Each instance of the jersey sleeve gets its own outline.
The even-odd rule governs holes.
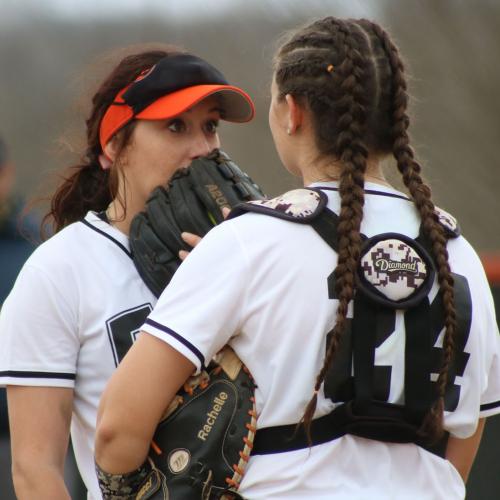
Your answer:
[[[486,295],[484,311],[482,313],[485,320],[485,345],[484,349],[488,356],[485,368],[485,389],[481,394],[480,417],[486,417],[500,413],[500,335],[495,315],[495,309],[491,293]]]
[[[0,385],[48,386],[53,387],[74,387],[77,360],[79,349],[79,342],[75,307],[70,304],[73,296],[69,289],[67,294],[58,287],[47,271],[35,265],[30,265],[29,261],[21,271],[11,293],[4,303],[0,315]]]
[[[228,221],[211,230],[196,247],[178,269],[173,278],[160,297],[157,304],[141,329],[165,341],[195,364],[198,369],[206,365],[213,355],[225,345],[238,331],[243,320],[246,285],[249,281],[249,272],[248,259],[232,227],[232,221]]]
[[[471,356],[477,358],[471,377],[474,381],[470,389],[477,403],[480,418],[491,416],[500,412],[500,338],[491,289],[481,261],[474,249],[462,236],[455,242],[459,250],[456,257],[466,264],[472,302],[472,324],[470,336]],[[453,248],[453,242],[450,242],[449,247]]]

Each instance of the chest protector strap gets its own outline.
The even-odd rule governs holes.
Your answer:
[[[325,443],[348,433],[366,438],[397,443],[413,442],[440,456],[444,456],[448,434],[438,443],[429,443],[419,432],[422,421],[435,400],[435,390],[428,380],[432,371],[434,336],[436,318],[432,317],[428,294],[435,279],[435,268],[430,249],[421,229],[416,240],[397,233],[385,233],[369,238],[362,234],[362,251],[356,277],[356,293],[353,300],[354,312],[350,330],[353,366],[352,397],[340,404],[330,413],[311,422],[311,439],[313,445]],[[327,196],[321,190],[304,188],[292,191],[272,200],[260,200],[241,205],[232,211],[230,218],[245,212],[256,212],[311,226],[334,251],[338,253],[338,216],[327,207]],[[389,388],[384,394],[376,393],[375,350],[377,346],[379,327],[395,314],[395,309],[405,309],[405,328],[406,334],[404,384],[404,404],[387,403]],[[293,424],[258,429],[251,454],[265,454],[285,452],[309,447],[303,427]],[[459,233],[457,224],[446,212],[436,211],[447,232],[447,237],[456,237]],[[335,298],[334,281],[328,280],[330,298]]]

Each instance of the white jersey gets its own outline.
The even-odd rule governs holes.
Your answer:
[[[209,233],[181,266],[143,326],[143,330],[165,341],[200,367],[228,342],[251,371],[257,384],[256,397],[258,428],[298,423],[312,394],[316,377],[323,363],[326,346],[326,335],[335,323],[337,301],[329,298],[327,280],[337,263],[337,255],[310,226],[255,213],[249,213],[224,222]],[[420,499],[457,499],[465,496],[464,483],[451,463],[412,443],[392,444],[346,435],[332,441],[306,449],[271,455],[252,456],[239,492],[247,499]],[[461,356],[463,373],[455,378],[457,405],[455,411],[445,411],[444,428],[454,436],[464,438],[474,434],[479,418],[500,412],[500,344],[491,294],[479,258],[462,236],[448,243],[449,260],[452,271],[465,277],[472,299],[470,335]],[[369,236],[395,231],[414,239],[419,234],[420,220],[412,202],[396,190],[367,182],[362,233]],[[390,329],[375,353],[375,366],[385,369],[388,402],[401,402],[404,370],[404,311],[395,311]],[[328,207],[338,214],[340,204],[335,182],[320,185],[329,198]],[[335,405],[322,388],[318,400],[316,418],[331,412]],[[435,283],[428,296],[431,303],[436,299],[437,287]],[[442,341],[441,334],[434,345],[438,351]]]
[[[37,249],[25,264],[11,293],[4,303],[0,317],[0,384],[7,385],[65,387],[74,389],[74,406],[71,427],[72,441],[79,470],[92,499],[101,499],[94,466],[94,444],[97,409],[100,397],[110,376],[133,342],[142,324],[156,302],[155,298],[142,281],[132,262],[127,236],[98,217],[95,213],[89,212],[83,221],[72,224],[55,235]]]

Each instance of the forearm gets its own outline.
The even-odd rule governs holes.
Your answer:
[[[72,411],[73,393],[72,389],[51,387],[8,386],[7,389],[12,457],[13,481],[17,496],[20,500],[71,499],[64,483],[64,464],[69,442],[69,430]]]
[[[32,466],[26,465],[13,465],[12,475],[15,492],[18,500],[31,500],[35,498],[38,500],[72,500],[64,482],[63,472],[57,468],[38,463]]]
[[[134,470],[141,466],[146,458],[154,432],[165,410],[179,388],[193,371],[194,367],[190,361],[165,343],[155,337],[142,333],[137,341],[124,358],[111,378],[101,400],[98,414],[95,449],[96,462],[105,472],[113,474],[123,474]]]
[[[485,419],[480,419],[476,431],[471,437],[464,439],[460,439],[452,437],[449,438],[446,455],[447,460],[449,460],[459,472],[464,482],[467,482],[468,476],[472,467],[475,457],[479,447],[485,423]]]

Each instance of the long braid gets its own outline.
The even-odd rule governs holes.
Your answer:
[[[444,399],[448,378],[448,374],[453,358],[455,347],[455,334],[457,326],[454,298],[454,283],[448,260],[448,254],[446,246],[447,241],[444,229],[439,222],[431,196],[430,188],[424,183],[421,177],[421,167],[414,157],[414,152],[410,145],[408,130],[410,120],[407,112],[408,98],[406,81],[404,75],[404,67],[397,49],[390,39],[387,33],[379,26],[368,21],[362,21],[363,25],[369,26],[380,40],[387,55],[392,70],[393,80],[393,125],[392,129],[393,145],[393,152],[398,168],[420,214],[425,234],[431,244],[433,253],[437,266],[438,281],[443,298],[445,318],[445,333],[443,343],[443,358],[436,384],[437,388],[438,398],[428,414],[421,427],[421,432],[428,435],[432,438],[439,438],[442,433],[442,423],[444,408]]]
[[[338,160],[341,167],[339,189],[341,204],[338,227],[338,262],[335,271],[335,291],[339,302],[335,323],[322,367],[316,378],[313,397],[308,404],[302,420],[308,434],[317,403],[317,395],[341,343],[345,331],[348,306],[355,293],[355,270],[359,260],[361,242],[360,233],[364,202],[364,176],[369,151],[376,154],[392,152],[397,162],[397,166],[420,214],[425,235],[430,242],[438,271],[438,281],[443,298],[445,317],[444,354],[437,381],[437,399],[420,429],[423,434],[437,438],[441,434],[445,392],[454,352],[454,339],[456,324],[452,276],[448,262],[445,232],[437,217],[429,188],[422,179],[420,165],[415,159],[408,134],[409,118],[407,114],[408,96],[403,64],[395,47],[385,32],[377,25],[365,20],[341,20],[330,17],[316,22],[301,30],[282,47],[276,59],[275,79],[282,98],[286,93],[303,100],[312,112],[316,143],[321,154]]]
[[[307,434],[310,440],[310,426],[317,404],[317,395],[327,372],[337,352],[343,335],[345,331],[348,306],[353,297],[355,288],[355,272],[359,258],[361,246],[360,226],[363,217],[364,195],[364,176],[368,151],[362,140],[366,118],[365,99],[365,90],[363,86],[367,64],[358,47],[358,43],[353,36],[350,26],[329,17],[324,24],[329,26],[331,32],[337,32],[344,57],[342,62],[335,70],[343,97],[337,101],[338,116],[337,121],[338,133],[332,149],[341,160],[343,166],[340,176],[339,190],[341,201],[338,229],[339,245],[337,266],[335,270],[337,298],[339,302],[336,315],[336,321],[327,350],[323,365],[316,379],[313,396],[307,406],[302,419]]]

